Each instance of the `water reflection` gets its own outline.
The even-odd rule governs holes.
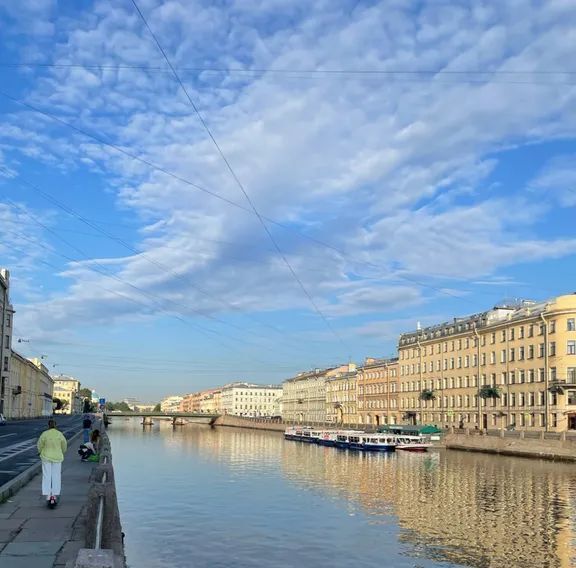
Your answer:
[[[191,425],[173,430],[166,422],[145,431],[135,420],[115,423],[111,431],[129,559],[137,566],[190,566],[192,556],[195,566],[423,566],[522,566],[565,567],[576,565],[572,551],[574,544],[575,473],[572,465],[455,452],[420,454],[362,454],[283,440],[281,434],[226,428],[215,429]],[[155,558],[154,538],[160,535],[166,539],[162,557]],[[151,518],[141,519],[147,508],[146,494],[158,504],[150,507]]]

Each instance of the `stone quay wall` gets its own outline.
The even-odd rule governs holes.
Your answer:
[[[230,415],[220,415],[213,423],[214,426],[222,426],[244,428],[274,431],[284,432],[286,428],[286,424],[272,419],[249,418]]]
[[[446,449],[480,452],[512,456],[564,461],[576,462],[576,439],[567,438],[565,433],[558,435],[539,432],[537,437],[532,436],[527,437],[525,432],[521,431],[510,432],[503,430],[486,433],[480,433],[472,431],[451,432],[446,434],[443,439]]]
[[[120,519],[112,458],[111,444],[107,434],[102,428],[100,446],[100,461],[91,473],[90,486],[86,506],[86,517],[85,548],[79,551],[74,568],[125,568],[126,564],[125,560],[122,528]],[[101,525],[101,548],[95,551],[95,545],[101,496],[104,497],[103,519]],[[104,482],[104,474],[107,474]]]

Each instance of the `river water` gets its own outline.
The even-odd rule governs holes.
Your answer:
[[[449,451],[435,451],[424,454],[365,454],[283,440],[281,433],[191,425],[173,428],[169,422],[158,422],[145,430],[138,419],[115,419],[110,429],[116,478],[128,563],[131,568],[265,567],[269,568],[412,567],[468,566],[473,567],[576,567],[575,545],[576,517],[576,465]]]

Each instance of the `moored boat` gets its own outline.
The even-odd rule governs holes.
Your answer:
[[[397,436],[398,446],[397,444],[397,449],[400,450],[416,452],[426,452],[432,445],[431,440],[426,436],[414,436],[407,435],[403,436]]]

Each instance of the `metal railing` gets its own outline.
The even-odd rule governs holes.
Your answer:
[[[95,536],[94,549],[98,550],[102,548],[102,531],[104,518],[105,500],[105,495],[103,494],[99,496],[99,497]],[[107,483],[107,473],[108,472],[104,471],[102,476],[101,483],[103,485]],[[108,460],[105,455],[102,463],[106,464]]]

